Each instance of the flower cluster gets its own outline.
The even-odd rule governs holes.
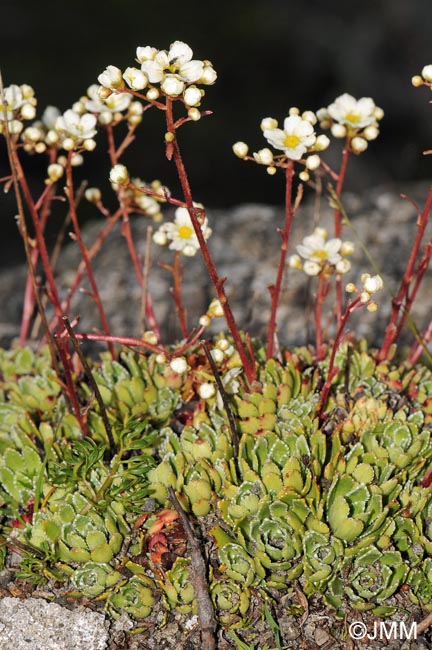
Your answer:
[[[261,129],[266,139],[275,149],[283,151],[283,154],[275,156],[271,150],[267,147],[253,153],[253,157],[247,159],[248,147],[244,142],[238,142],[233,145],[233,151],[239,158],[253,160],[259,164],[266,165],[268,174],[275,174],[277,165],[286,163],[286,159],[303,162],[307,170],[316,170],[319,166],[321,161],[317,153],[325,150],[329,145],[329,138],[325,135],[316,135],[314,126],[317,122],[317,116],[311,111],[304,111],[301,115],[298,108],[292,107],[284,121],[283,128],[279,128],[278,121],[271,117],[264,118],[261,122]],[[302,180],[308,180],[309,177],[306,170],[301,176]],[[309,154],[306,160],[302,160],[305,154]]]
[[[360,278],[362,286],[360,289],[353,283],[348,283],[345,290],[349,293],[357,293],[360,298],[361,303],[366,304],[369,311],[376,311],[377,307],[376,303],[372,300],[372,296],[383,288],[384,284],[381,275],[376,275],[372,276],[367,273],[363,273]]]
[[[411,80],[414,87],[418,87],[424,85],[428,86],[432,91],[432,63],[424,66],[422,70],[421,75],[417,75],[413,76]]]
[[[182,252],[185,256],[190,257],[194,256],[200,247],[198,239],[194,230],[188,209],[184,207],[178,207],[175,212],[174,221],[163,224],[153,235],[153,241],[160,246],[164,246],[168,244],[170,249]],[[208,227],[208,221],[205,216],[199,219],[203,236],[207,240],[213,231]],[[194,203],[195,208],[203,208],[202,204]]]
[[[328,240],[328,232],[323,228],[316,227],[311,236],[306,236],[301,244],[296,247],[299,254],[292,255],[289,259],[288,263],[291,268],[302,270],[309,276],[316,276],[324,272],[328,274],[330,273],[345,274],[351,269],[351,262],[345,258],[354,252],[354,244],[349,241],[342,242],[339,238],[335,238]],[[301,257],[306,260],[302,261]]]
[[[187,44],[181,41],[176,41],[170,45],[169,50],[158,50],[151,46],[138,47],[136,51],[136,59],[141,68],[129,67],[123,72],[119,67],[111,65],[107,67],[103,73],[99,75],[98,80],[102,87],[99,93],[102,97],[108,96],[113,92],[117,93],[127,91],[138,92],[146,89],[146,98],[150,101],[156,101],[162,92],[166,96],[174,98],[182,98],[187,107],[194,108],[200,104],[204,91],[195,84],[210,85],[216,81],[217,75],[210,61],[193,59],[193,51]]]
[[[91,152],[95,148],[96,144],[93,138],[97,133],[96,127],[97,119],[93,114],[87,113],[82,114],[72,109],[68,109],[64,114],[59,116],[55,123],[55,131],[59,134],[62,148],[67,151],[71,151],[81,147]]]
[[[149,184],[138,178],[133,178],[130,186],[127,190],[126,195],[129,198],[131,206],[137,209],[142,213],[152,218],[153,221],[158,222],[162,220],[161,203],[166,203],[167,199],[170,195],[169,189],[158,180],[154,180]],[[146,193],[145,189],[152,193],[151,195]]]
[[[366,150],[368,145],[368,141],[375,140],[379,134],[379,127],[378,122],[383,118],[384,114],[383,110],[375,105],[374,101],[369,97],[364,97],[358,100],[349,94],[344,93],[328,106],[317,111],[317,115],[321,128],[326,129],[330,128],[333,136],[337,138],[350,137],[350,146],[353,152],[358,154]]]
[[[37,102],[33,88],[26,84],[20,86],[13,84],[4,89],[4,100],[0,99],[0,134],[4,129],[4,124],[7,120],[8,129],[11,134],[20,134],[23,128],[23,121],[35,119]]]

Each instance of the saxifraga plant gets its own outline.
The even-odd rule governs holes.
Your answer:
[[[423,241],[432,202],[432,187],[418,217],[416,235],[380,351],[346,337],[348,319],[358,309],[377,310],[375,295],[385,286],[380,274],[362,274],[359,282],[348,282],[344,301],[343,278],[351,269],[352,241],[341,239],[346,216],[341,197],[349,158],[363,153],[378,134],[383,112],[371,99],[343,95],[317,113],[291,108],[280,129],[276,118],[263,118],[261,127],[268,146],[248,156],[248,145],[238,141],[232,149],[240,159],[253,161],[285,176],[285,221],[280,231],[282,244],[274,283],[270,288],[270,317],[265,345],[239,330],[207,242],[212,233],[203,206],[194,201],[177,137],[181,126],[211,113],[201,109],[205,86],[217,81],[212,63],[195,59],[189,46],[176,40],[167,51],[138,46],[135,65],[123,71],[111,64],[65,114],[50,106],[36,122],[36,95],[29,85],[0,86],[0,130],[7,143],[11,173],[2,183],[14,186],[20,228],[29,268],[18,347],[0,351],[0,497],[2,504],[2,562],[9,562],[8,550],[21,554],[17,576],[39,585],[53,580],[65,583],[71,595],[101,600],[109,613],[163,625],[162,610],[188,616],[197,614],[203,648],[216,648],[216,628],[246,630],[257,610],[267,621],[279,646],[280,633],[271,610],[280,594],[288,594],[294,610],[300,588],[308,598],[320,598],[341,617],[352,608],[381,615],[394,614],[401,593],[426,609],[432,609],[432,469],[432,375],[429,367],[417,363],[432,334],[431,324],[417,337],[405,359],[396,355],[395,342],[406,321],[416,330],[409,313],[431,259],[432,245]],[[119,222],[143,298],[143,330],[141,338],[112,335],[93,270],[96,255]],[[158,226],[152,241],[173,251],[172,292],[182,338],[178,344],[163,343],[147,286],[148,270],[135,247],[129,218],[136,213],[160,223],[165,203],[176,206],[174,220]],[[160,110],[166,122],[165,154],[176,166],[183,197],[177,200],[159,180],[148,183],[131,174],[121,161],[148,109]],[[278,342],[277,314],[286,267],[317,279],[314,313],[315,347],[284,350]],[[78,213],[80,196],[73,172],[97,145],[95,137],[103,129],[107,135],[111,182],[119,207],[110,212],[98,187],[85,189],[85,196],[105,218],[93,244],[84,243]],[[302,201],[304,183],[314,186],[314,174],[327,175],[334,212],[334,237],[319,226],[288,256],[292,224]],[[58,288],[55,265],[61,250],[50,251],[44,235],[53,203],[61,192],[64,183],[68,215],[82,260],[67,291]],[[191,330],[182,296],[183,259],[201,251],[216,294],[207,311]],[[100,318],[101,334],[81,332],[70,302],[86,275]],[[47,157],[47,175],[42,192],[34,199],[25,175],[22,152]],[[321,158],[331,141],[317,126],[344,140],[340,169],[336,172]],[[332,283],[335,290],[334,340],[324,340],[323,312]],[[35,305],[47,345],[35,352],[27,344]],[[108,349],[98,361],[85,359],[79,344],[84,340],[105,342]],[[203,344],[206,331],[213,319],[224,316],[228,330]],[[432,87],[432,66],[426,66],[412,84]],[[42,286],[36,278],[40,268],[46,281]]]

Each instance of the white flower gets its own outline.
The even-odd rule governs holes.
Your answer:
[[[351,264],[350,260],[342,259],[336,263],[335,268],[336,272],[339,274],[344,274],[349,272],[351,268]]]
[[[296,254],[292,254],[288,259],[288,264],[289,268],[300,270],[304,267],[303,266],[300,256]]]
[[[84,103],[85,109],[92,112],[102,114],[107,112],[111,113],[122,112],[130,106],[133,97],[127,93],[114,93],[105,99],[101,99],[99,92],[101,86],[94,84],[87,89],[87,95],[89,99],[85,98]]]
[[[264,136],[276,149],[282,149],[287,157],[293,160],[299,160],[307,150],[310,147],[315,143],[316,138],[312,124],[308,121],[303,119],[297,115],[291,115],[284,120],[284,129],[265,129]]]
[[[144,72],[133,67],[128,67],[123,74],[123,78],[131,89],[135,91],[139,91],[145,88],[148,84],[148,79]]]
[[[362,283],[365,291],[371,294],[375,293],[382,289],[384,285],[381,276],[377,275],[371,276],[368,274],[363,274],[361,278]]]
[[[321,233],[314,232],[313,234],[304,238],[303,243],[297,246],[298,253],[305,259],[322,265],[327,262],[334,265],[341,260],[340,251],[342,243],[340,239],[336,238],[328,241],[323,237]]]
[[[141,69],[147,76],[151,83],[161,83],[167,74],[177,75],[179,81],[186,83],[193,83],[198,81],[202,75],[204,70],[204,62],[197,60],[192,60],[193,53],[191,49],[187,44],[180,41],[175,41],[170,47],[168,52],[163,50],[156,53],[152,59],[146,59],[142,62]]]
[[[243,142],[239,141],[234,144],[232,148],[235,155],[240,158],[244,158],[247,156],[248,152],[248,145]]]
[[[117,90],[124,87],[122,72],[117,66],[110,65],[98,76],[98,80],[101,86],[113,90]]]
[[[358,100],[346,93],[337,98],[327,109],[330,116],[333,120],[341,124],[357,129],[363,128],[375,123],[376,119],[374,112],[376,108],[374,101],[369,97],[364,97]]]
[[[161,82],[161,88],[163,92],[170,96],[175,96],[173,97],[179,96],[183,92],[184,88],[184,82],[180,79],[178,75],[171,74],[167,74]]]
[[[158,51],[156,48],[148,46],[143,47],[139,46],[136,50],[136,55],[138,62],[142,64],[145,61],[149,60],[153,60]]]
[[[57,107],[49,105],[45,109],[42,115],[41,119],[46,129],[50,130],[55,128],[55,124],[57,119],[60,115],[60,111]]]
[[[167,238],[171,241],[169,248],[173,250],[182,251],[185,256],[193,256],[199,248],[199,243],[196,235],[193,226],[188,210],[183,207],[178,207],[175,212],[174,222],[168,222],[161,227],[165,231]],[[211,234],[211,230],[208,226],[207,218],[205,218],[201,228],[204,238],[207,239]],[[202,206],[195,204],[195,207],[202,207]]]
[[[72,110],[67,110],[63,115],[58,117],[55,124],[56,131],[67,138],[77,142],[93,138],[97,131],[95,127],[97,120],[95,116],[89,113],[81,115]]]
[[[342,244],[340,251],[341,255],[345,256],[350,255],[355,251],[355,246],[353,242],[349,241],[344,241]]]
[[[2,103],[0,98],[0,121],[5,120],[5,112],[8,121],[13,120],[14,114],[25,119],[33,119],[35,115],[36,100],[34,96],[34,90],[30,86],[24,85],[20,86],[13,84],[4,89],[4,94],[5,104]],[[9,125],[9,129],[11,129],[11,125]]]

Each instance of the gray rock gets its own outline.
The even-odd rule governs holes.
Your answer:
[[[47,602],[42,599],[29,598],[23,601],[17,598],[5,597],[0,600],[0,650],[57,650],[106,650],[108,641],[108,630],[109,624],[103,615],[81,607],[71,610],[56,604]]]
[[[283,226],[283,208],[252,204],[225,210],[207,210],[209,222],[214,231],[209,244],[219,274],[228,277],[226,288],[234,314],[240,326],[261,338],[265,337],[270,311],[269,285],[274,282],[279,255],[280,238],[276,229]],[[409,201],[402,199],[394,186],[376,188],[361,196],[352,194],[344,195],[343,202],[352,226],[345,226],[342,238],[357,243],[356,253],[352,256],[352,270],[343,280],[358,282],[362,272],[376,273],[375,269],[361,248],[363,243],[393,294],[397,289],[416,233],[416,209]],[[141,315],[141,293],[131,265],[125,241],[117,227],[110,235],[93,264],[99,289],[106,309],[112,334],[138,337],[142,332]],[[286,273],[278,315],[278,334],[283,344],[301,344],[314,341],[311,310],[317,280],[307,278],[302,272],[289,269]],[[154,307],[165,341],[173,341],[180,337],[170,290],[173,277],[158,264],[172,261],[171,252],[153,245],[149,289],[154,301]],[[184,258],[184,302],[187,308],[190,329],[196,325],[200,315],[204,313],[214,293],[201,257],[198,253],[195,258]],[[17,334],[25,273],[24,267],[0,270],[0,287],[3,309],[0,318],[0,337],[5,341]],[[391,310],[391,297],[385,290],[376,296],[380,309],[372,314],[363,309],[354,314],[348,324],[358,337],[367,337],[372,344],[381,342]],[[309,195],[301,206],[294,220],[289,248],[290,255],[304,237],[312,232],[317,215],[314,211],[313,198]],[[84,292],[78,292],[72,304],[72,317],[80,315],[80,331],[89,331],[100,326],[94,303]],[[412,313],[415,323],[420,330],[429,323],[432,291],[432,274],[428,270]],[[59,281],[63,295],[72,280],[79,256],[76,244],[71,243],[65,249],[59,261]],[[143,254],[148,221],[141,218],[132,218],[133,231],[138,253]],[[424,184],[416,184],[405,189],[411,198],[421,206],[425,199],[428,187]],[[323,199],[319,223],[332,232],[333,211]],[[89,246],[94,240],[104,223],[94,222],[84,228],[84,235]],[[334,299],[330,293],[324,313],[324,320],[330,315]],[[224,327],[220,319],[213,323],[213,332]],[[427,228],[425,241],[431,238],[431,228]],[[401,340],[413,340],[408,331]],[[172,211],[167,210],[166,220],[172,217]],[[329,334],[334,333],[330,319]],[[89,289],[86,279],[82,287]]]

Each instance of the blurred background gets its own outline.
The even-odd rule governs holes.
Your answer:
[[[76,0],[67,3],[3,0],[0,25],[0,62],[5,85],[28,83],[35,88],[41,113],[47,104],[55,104],[63,111],[71,106],[109,63],[123,68],[134,64],[136,46],[151,45],[164,50],[175,40],[184,40],[193,48],[196,59],[210,59],[218,73],[217,84],[207,88],[202,108],[214,110],[214,115],[184,126],[179,135],[195,198],[210,207],[226,207],[247,202],[278,204],[283,202],[283,180],[280,174],[270,178],[261,166],[243,163],[233,156],[231,146],[237,140],[245,140],[255,151],[266,145],[258,124],[265,115],[283,120],[290,106],[315,110],[330,103],[338,95],[346,91],[357,97],[370,95],[385,112],[380,138],[370,146],[369,151],[351,162],[346,186],[356,191],[382,183],[401,183],[430,176],[432,159],[421,156],[423,149],[432,148],[431,94],[426,88],[414,89],[409,80],[432,60],[431,42],[432,6],[431,0],[274,0],[164,0],[94,0]],[[149,181],[157,177],[179,195],[174,167],[164,159],[163,122],[158,111],[149,111],[138,131],[139,136],[124,158],[132,174]],[[104,184],[109,171],[102,139],[95,153],[86,155],[86,164],[78,173],[92,184]],[[1,254],[4,264],[15,260],[13,202],[10,198],[1,208],[2,232]],[[44,173],[44,155],[28,162],[32,174]],[[7,169],[1,148],[0,174]],[[335,159],[338,145],[332,145]],[[91,205],[84,208],[94,215]]]

